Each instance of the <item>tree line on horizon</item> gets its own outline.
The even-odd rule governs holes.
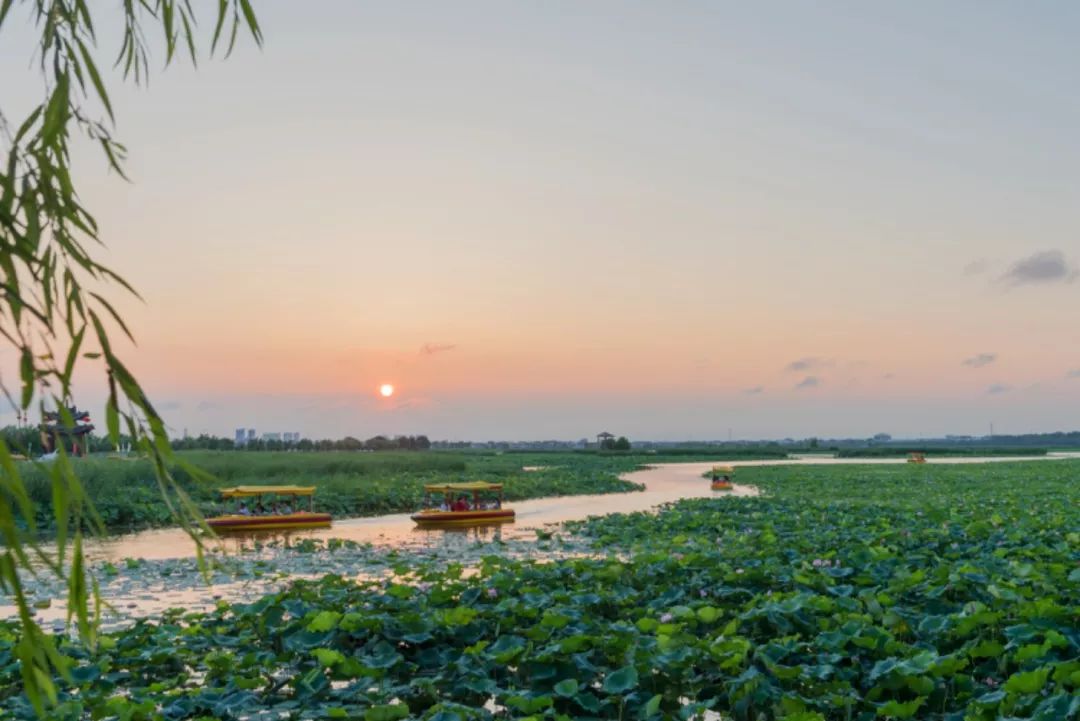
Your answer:
[[[231,438],[202,434],[196,436],[171,439],[170,443],[173,450],[306,451],[426,451],[433,446],[426,434],[393,436],[379,435],[363,440],[350,436],[339,439],[302,439],[296,442],[273,439],[254,439],[239,445]],[[39,428],[32,426],[9,426],[0,428],[0,439],[14,452],[31,457],[39,456],[43,451]],[[117,445],[107,436],[89,433],[80,440],[88,453],[108,453],[117,450]],[[129,447],[130,439],[120,435],[119,447]]]
[[[772,448],[786,452],[821,451],[845,454],[851,449],[874,449],[882,451],[901,449],[929,451],[950,449],[1067,448],[1080,448],[1080,431],[1008,435],[996,435],[992,437],[951,437],[913,440],[894,439],[884,434],[865,439],[832,439],[810,438],[784,445],[775,441],[689,442],[682,444],[662,444],[664,453],[677,453],[680,449],[697,453],[720,449],[753,447],[759,451]],[[303,451],[307,452],[465,450],[477,448],[474,441],[431,441],[427,435],[377,435],[364,440],[349,436],[338,439],[302,439],[298,441],[258,438],[239,445],[232,438],[202,434],[170,440],[173,450]],[[0,438],[13,452],[32,457],[40,456],[44,451],[38,426],[0,426]],[[80,440],[88,453],[95,454],[114,452],[118,447],[108,436],[90,433]],[[635,446],[624,436],[605,439],[598,451],[629,452]],[[492,442],[485,445],[494,450],[514,450],[516,444],[509,442]],[[131,447],[131,439],[121,433],[119,447]],[[638,448],[652,448],[655,444],[645,440]]]
[[[290,450],[316,452],[321,451],[425,451],[431,449],[432,443],[426,435],[401,435],[395,436],[377,435],[362,441],[350,435],[340,439],[311,439],[303,438],[298,441],[285,441],[277,439],[252,439],[238,445],[233,439],[202,434],[198,436],[175,439],[171,441],[174,450],[227,450],[250,451],[283,451]]]

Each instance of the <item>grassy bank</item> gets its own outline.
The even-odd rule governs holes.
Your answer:
[[[537,562],[490,555],[470,577],[458,566],[419,561],[396,583],[358,585],[353,578],[325,577],[246,604],[223,604],[207,615],[178,613],[104,637],[96,656],[68,644],[76,661],[52,718],[167,718],[286,717],[493,721],[505,718],[692,719],[710,710],[737,721],[866,721],[915,718],[933,721],[986,721],[1003,718],[1055,721],[1076,717],[1080,707],[1080,649],[1075,622],[1080,599],[1080,508],[1076,503],[1080,462],[1066,461],[965,466],[860,466],[747,468],[741,478],[768,491],[762,498],[697,499],[674,504],[661,512],[606,516],[575,525],[594,546],[597,557]],[[0,623],[0,707],[19,720],[34,717],[21,697],[19,672],[6,649],[15,639]],[[494,716],[487,703],[507,710]]]
[[[257,453],[194,451],[177,454],[213,477],[212,481],[196,480],[180,468],[174,469],[182,487],[206,514],[218,510],[218,489],[229,486],[301,484],[317,486],[316,506],[339,517],[375,515],[415,510],[421,500],[423,484],[481,479],[506,483],[506,496],[511,501],[550,496],[611,493],[638,490],[639,486],[619,479],[618,474],[641,467],[646,458],[632,455],[524,454],[505,455],[443,452],[327,453],[269,452]],[[163,504],[149,462],[105,459],[75,459],[77,474],[109,530],[119,531],[166,525],[172,520]],[[52,520],[52,492],[46,477],[30,464],[24,466],[30,493],[37,506],[40,524],[47,528]]]
[[[967,447],[906,446],[902,447],[883,447],[840,449],[836,455],[841,458],[882,458],[903,457],[913,452],[925,453],[929,457],[1020,457],[1045,456],[1049,451],[1045,448],[1001,447]]]

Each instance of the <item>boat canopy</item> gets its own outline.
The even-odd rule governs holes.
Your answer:
[[[715,473],[719,473],[730,474],[734,472],[734,468],[731,466],[724,465],[726,466],[716,466],[711,470]]]
[[[248,497],[273,494],[279,495],[302,496],[313,496],[317,487],[311,486],[272,485],[270,486],[243,486],[221,489],[222,498],[229,498]]]
[[[488,491],[501,491],[503,487],[502,483],[497,484],[480,481],[469,482],[425,485],[424,488],[425,492],[446,492],[463,491],[467,492]]]

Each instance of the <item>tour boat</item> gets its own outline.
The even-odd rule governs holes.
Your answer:
[[[925,453],[919,452],[913,452],[908,455],[907,463],[916,464],[922,464],[926,463]]]
[[[207,519],[207,524],[216,531],[233,532],[326,528],[331,526],[332,518],[330,514],[313,512],[313,498],[316,487],[300,486],[239,486],[221,490],[222,499],[238,500],[238,507],[236,511]],[[279,497],[292,500],[307,496],[309,501],[307,510],[291,509],[286,513],[276,513],[263,507],[263,499],[267,496]],[[257,499],[256,509],[248,509],[243,499]]]
[[[477,481],[473,482],[425,485],[423,509],[410,517],[418,526],[427,528],[472,526],[513,522],[516,514],[513,509],[503,507],[503,485]],[[434,501],[439,498],[443,499],[441,505]],[[472,502],[465,500],[471,496]]]
[[[722,466],[712,468],[711,490],[733,490],[733,485],[730,479],[734,472],[734,468],[730,466]]]

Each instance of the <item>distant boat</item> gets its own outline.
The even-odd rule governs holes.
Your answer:
[[[735,469],[731,466],[720,466],[712,468],[711,490],[718,490],[725,491],[734,489],[731,479]]]
[[[318,513],[313,511],[313,498],[316,488],[312,486],[240,486],[221,490],[222,499],[239,500],[239,508],[234,512],[207,519],[207,523],[213,530],[226,532],[270,530],[286,530],[326,528],[331,526],[332,518],[329,513]],[[287,513],[266,512],[263,499],[268,496],[283,497],[293,500],[305,497],[309,499],[309,510],[293,510],[291,507]],[[264,509],[260,512],[247,508],[243,499],[257,499],[257,509]]]

